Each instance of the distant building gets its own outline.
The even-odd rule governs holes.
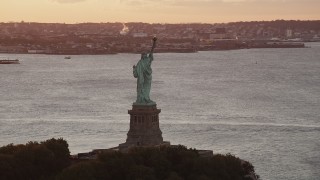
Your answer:
[[[216,28],[215,33],[218,34],[226,34],[226,28]]]
[[[94,44],[92,43],[87,43],[86,46],[88,48],[93,48],[94,46]]]
[[[291,29],[287,29],[286,32],[286,36],[287,38],[291,38],[293,35],[293,30]]]
[[[133,33],[132,36],[135,37],[146,37],[149,35],[147,33],[141,32],[135,32],[137,33]]]
[[[226,28],[216,28],[214,33],[210,34],[210,38],[211,40],[216,39],[223,39],[227,38]]]
[[[160,26],[158,26],[154,27],[155,30],[160,31],[165,31],[166,30],[166,26],[164,25]]]
[[[225,39],[226,38],[226,34],[224,32],[223,34],[217,33],[213,33],[215,34],[210,34],[210,38],[211,40],[216,39]]]
[[[36,49],[34,50],[28,50],[28,53],[31,54],[40,54],[45,53],[45,50]]]

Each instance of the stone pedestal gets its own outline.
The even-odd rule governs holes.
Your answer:
[[[159,113],[162,111],[159,109],[157,109],[156,104],[152,105],[133,105],[132,110],[127,111],[130,115],[130,128],[127,134],[127,139],[125,143],[119,145],[120,150],[121,149],[126,148],[133,146],[154,146],[163,144],[164,142],[163,143],[162,133],[159,127]]]

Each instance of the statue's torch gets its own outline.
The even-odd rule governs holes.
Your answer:
[[[157,37],[155,36],[151,39],[153,40],[153,44],[151,50],[151,52],[152,54],[156,45]]]

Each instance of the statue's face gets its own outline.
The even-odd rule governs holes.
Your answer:
[[[146,53],[142,53],[141,55],[141,59],[147,58],[147,54]]]

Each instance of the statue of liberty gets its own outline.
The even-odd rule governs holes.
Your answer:
[[[150,93],[152,77],[152,73],[151,64],[153,60],[153,52],[156,45],[157,38],[155,36],[153,39],[153,44],[151,50],[149,54],[145,53],[141,53],[141,58],[137,64],[133,66],[133,76],[138,79],[137,80],[137,99],[135,103],[133,104],[140,105],[154,105],[155,103],[150,98]]]

